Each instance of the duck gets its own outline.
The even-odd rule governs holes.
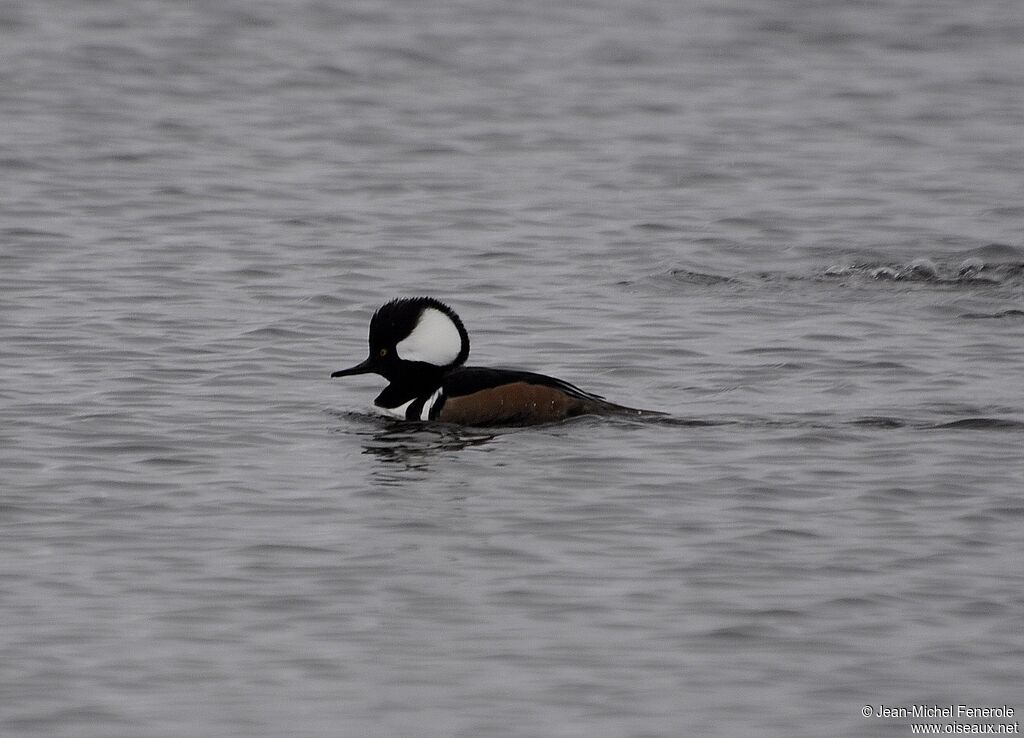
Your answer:
[[[378,374],[389,383],[374,400],[374,405],[386,415],[406,421],[429,421],[470,426],[518,426],[557,422],[574,417],[587,415],[650,416],[664,414],[616,404],[558,378],[524,370],[465,366],[470,350],[469,335],[461,319],[451,307],[432,296],[393,298],[374,312],[369,325],[369,356],[358,365],[332,372],[331,378],[368,374]]]

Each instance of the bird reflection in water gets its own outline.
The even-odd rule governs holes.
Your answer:
[[[338,413],[337,415],[350,422],[354,419],[362,420],[365,425],[373,424],[358,435],[362,437],[363,453],[375,457],[383,463],[405,471],[427,471],[432,464],[448,452],[455,452],[470,447],[484,445],[498,436],[500,432],[469,429],[465,427],[435,423],[410,423],[359,413]]]

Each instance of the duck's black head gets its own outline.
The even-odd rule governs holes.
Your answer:
[[[369,331],[369,357],[358,365],[332,373],[331,378],[368,373],[379,374],[391,382],[401,381],[422,374],[438,374],[465,363],[470,347],[468,334],[460,318],[450,307],[431,297],[396,298],[378,309],[371,319]]]

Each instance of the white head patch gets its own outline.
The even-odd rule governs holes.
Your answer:
[[[414,329],[405,339],[397,343],[396,348],[399,357],[405,360],[426,362],[438,366],[446,366],[455,362],[462,350],[462,337],[457,327],[450,317],[443,312],[433,307],[428,307],[423,310]]]

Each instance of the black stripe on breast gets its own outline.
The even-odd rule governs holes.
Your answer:
[[[427,397],[421,397],[412,402],[406,410],[406,420],[419,420],[421,415],[422,410],[425,403],[429,398]]]
[[[436,420],[445,404],[447,397],[446,392],[442,390],[430,408],[428,416],[429,420]]]

